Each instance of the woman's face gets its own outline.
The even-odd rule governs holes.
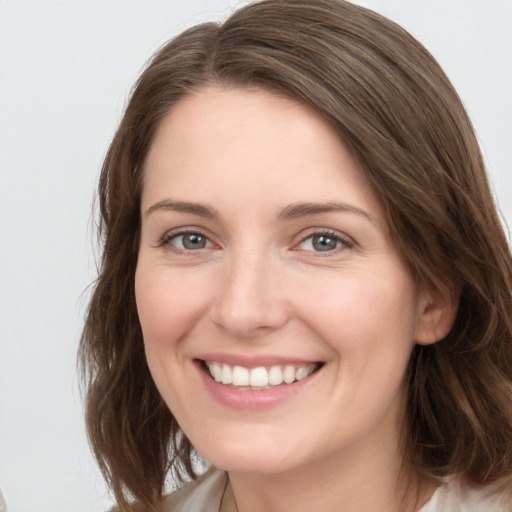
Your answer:
[[[176,105],[161,124],[146,161],[142,201],[142,232],[136,278],[136,297],[149,368],[159,390],[179,424],[198,451],[216,466],[232,471],[278,473],[328,459],[345,461],[348,456],[371,457],[388,449],[396,453],[399,423],[404,406],[404,374],[415,340],[425,321],[426,300],[390,239],[380,205],[349,151],[323,119],[305,106],[267,92],[210,87],[188,97]]]

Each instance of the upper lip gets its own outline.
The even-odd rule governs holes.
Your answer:
[[[323,361],[287,357],[271,355],[264,355],[252,356],[231,354],[219,353],[210,353],[206,354],[203,354],[197,358],[203,361],[222,363],[232,366],[241,366],[249,369],[259,367],[269,367],[279,365],[283,366],[288,365],[304,365],[320,363]]]

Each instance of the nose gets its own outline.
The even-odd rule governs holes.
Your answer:
[[[279,282],[279,269],[268,258],[251,254],[250,256],[233,258],[231,262],[222,269],[222,277],[219,281],[220,285],[211,309],[211,319],[220,328],[238,339],[255,339],[260,338],[280,328],[287,323],[289,315],[288,306]]]

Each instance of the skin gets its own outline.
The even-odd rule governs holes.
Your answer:
[[[415,343],[434,343],[448,331],[454,314],[431,291],[421,290],[390,239],[381,205],[346,146],[319,115],[304,105],[263,91],[209,86],[180,101],[163,120],[146,160],[141,209],[142,225],[140,251],[136,275],[136,298],[149,367],[158,389],[191,442],[210,463],[229,472],[230,484],[223,503],[223,511],[235,510],[235,497],[239,512],[275,511],[390,511],[398,508],[403,489],[401,485],[400,422],[404,408],[404,373]],[[212,352],[240,356],[292,357],[324,364],[295,397],[267,410],[236,410],[214,401],[205,386],[195,361],[203,354]],[[283,210],[302,202],[321,204],[343,203],[344,208],[283,218]],[[183,228],[207,239],[203,248],[184,250]],[[207,205],[216,215],[210,218],[198,209],[178,212],[170,201]],[[327,231],[335,247],[328,251],[318,251],[312,236]],[[419,479],[421,493],[410,510],[416,509],[431,495],[435,486]]]

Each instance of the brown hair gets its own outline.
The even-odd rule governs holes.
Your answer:
[[[169,469],[182,478],[194,478],[192,448],[157,391],[147,367],[134,296],[134,278],[139,243],[141,179],[144,161],[160,121],[181,98],[208,84],[261,88],[307,103],[326,118],[352,150],[384,206],[392,236],[420,283],[433,287],[456,301],[454,289],[460,291],[458,312],[454,326],[445,339],[432,345],[415,347],[409,367],[405,460],[423,473],[437,477],[458,472],[475,484],[502,483],[509,487],[512,480],[512,257],[493,202],[475,133],[459,98],[434,58],[403,29],[375,13],[340,0],[265,0],[236,11],[224,24],[201,24],[179,35],[156,54],[136,84],[124,116],[105,159],[99,184],[100,234],[104,245],[100,271],[90,302],[80,350],[87,386],[87,426],[92,448],[122,510],[152,510],[160,500]]]

